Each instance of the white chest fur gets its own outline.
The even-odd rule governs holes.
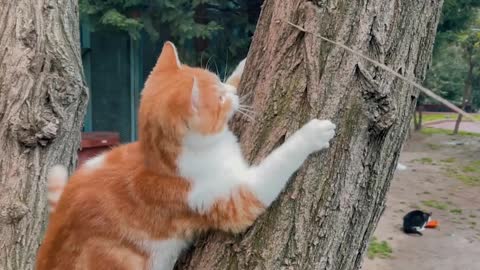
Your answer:
[[[201,212],[207,211],[216,199],[228,197],[233,189],[246,180],[246,175],[248,170],[248,166],[242,155],[240,147],[235,136],[228,130],[220,134],[206,137],[199,135],[187,135],[184,141],[184,148],[179,158],[178,162],[180,174],[192,183],[192,189],[189,195],[189,204],[191,208]]]
[[[189,241],[177,239],[167,239],[169,240],[153,241],[144,241],[143,245],[145,249],[150,255],[149,270],[172,270],[178,257],[183,250],[188,247]]]

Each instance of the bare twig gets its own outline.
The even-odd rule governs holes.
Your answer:
[[[323,40],[342,48],[347,51],[353,54],[362,58],[386,71],[398,78],[412,85],[417,88],[421,91],[426,95],[440,102],[457,113],[461,114],[475,122],[478,122],[474,117],[464,111],[445,99],[436,94],[432,91],[409,79],[403,76],[384,64],[381,63],[364,55],[359,52],[352,49],[343,44],[325,37],[316,33],[311,32],[300,26],[288,21],[284,21],[287,23],[297,29],[303,32],[311,34]]]

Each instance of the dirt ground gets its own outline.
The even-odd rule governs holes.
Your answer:
[[[397,170],[388,195],[386,209],[375,231],[375,236],[378,240],[387,242],[393,251],[389,258],[364,259],[362,270],[402,270],[411,269],[434,270],[480,270],[480,138],[470,137],[456,137],[445,135],[435,135],[431,136],[415,134],[408,142],[404,148],[399,162],[407,166],[407,170]],[[439,227],[435,229],[426,229],[421,237],[417,236],[406,235],[401,231],[402,219],[407,212],[415,209],[420,209],[433,212],[432,218],[439,221]]]

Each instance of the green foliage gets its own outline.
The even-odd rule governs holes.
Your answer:
[[[476,186],[480,185],[480,176],[476,175],[460,174],[458,176],[457,174],[457,179],[463,182],[464,184],[472,186]]]
[[[179,47],[182,60],[189,64],[200,65],[206,65],[207,60],[210,63],[221,63],[222,68],[226,63],[232,69],[236,63],[246,56],[256,22],[261,1],[251,1],[245,0],[231,1],[209,0],[78,0],[82,17],[89,19],[91,26],[94,30],[125,31],[134,39],[140,38],[143,31],[147,33],[151,41],[155,42],[161,38],[171,40]]]
[[[454,120],[457,118],[457,114],[455,113],[424,113],[422,117],[423,117],[423,122],[426,122],[424,123],[440,120]],[[472,115],[476,120],[480,121],[480,114],[474,114]]]
[[[466,167],[465,165],[462,169],[462,170],[464,173],[468,173],[477,174],[480,178],[480,160],[470,162]]]
[[[442,162],[447,163],[454,163],[456,162],[456,158],[450,157],[451,158],[447,158],[440,161]]]
[[[462,209],[451,209],[450,211],[451,213],[459,215],[462,214],[463,210],[462,212]]]
[[[425,82],[426,87],[430,88],[438,94],[450,101],[457,104],[461,103],[464,84],[467,73],[468,66],[462,55],[462,48],[456,44],[447,45],[434,55],[431,68],[428,72],[426,81]]]
[[[472,186],[476,186],[480,185],[480,160],[470,162],[467,166],[462,167],[459,169],[450,167],[445,169],[448,176],[455,178],[467,185]]]
[[[81,13],[90,17],[95,27],[105,27],[116,30],[127,31],[132,37],[136,39],[140,37],[140,31],[143,29],[148,32],[153,40],[158,39],[160,26],[167,27],[170,31],[171,36],[178,39],[176,41],[182,44],[185,40],[193,38],[210,38],[214,32],[223,28],[214,21],[209,22],[205,24],[196,21],[195,13],[200,4],[211,2],[217,4],[216,1],[198,1],[176,0],[111,0],[107,1],[103,0],[80,0],[79,4]]]
[[[426,157],[422,158],[413,160],[411,161],[416,162],[423,164],[429,164],[427,165],[433,164],[433,162],[432,158],[428,157]]]
[[[470,55],[477,59],[479,54],[478,46],[479,42],[478,28],[480,28],[478,8],[480,7],[480,0],[445,0],[443,5],[442,16],[438,28],[431,68],[428,73],[425,85],[443,97],[459,105],[462,103],[463,94],[466,84],[471,84],[473,91],[473,104],[475,108],[480,108],[480,72],[476,63],[474,63],[475,67],[472,80],[468,80],[467,77]],[[431,99],[427,102],[433,102]]]
[[[438,144],[431,143],[427,143],[427,146],[432,150],[438,150],[442,148],[442,146]]]
[[[434,200],[424,200],[426,201],[422,201],[422,204],[428,207],[434,208],[440,210],[446,210],[448,207],[449,206],[445,203]]]
[[[367,253],[369,259],[373,259],[377,257],[384,259],[386,258],[390,258],[393,251],[388,242],[384,241],[378,241],[376,237],[373,237],[369,245]]]
[[[140,31],[143,27],[142,23],[135,19],[129,18],[124,15],[120,13],[115,9],[111,9],[102,14],[104,15],[100,17],[100,21],[103,25],[108,26],[116,27],[117,29],[127,31],[130,35],[136,39],[140,37]]]
[[[480,0],[445,0],[443,5],[442,14],[438,27],[438,33],[444,33],[461,31],[467,28],[470,22],[475,19],[476,12],[475,9],[476,7],[480,7]]]

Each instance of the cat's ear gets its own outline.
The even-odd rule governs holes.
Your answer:
[[[167,41],[164,45],[161,53],[158,60],[155,68],[158,70],[174,70],[179,69],[181,68],[181,64],[179,60],[177,51],[175,45],[171,42]]]
[[[238,88],[241,78],[243,74],[246,58],[241,61],[233,72],[228,78],[226,82],[226,84],[228,84],[236,88]]]
[[[193,78],[193,81],[191,93],[191,103],[192,109],[194,113],[197,113],[199,109],[200,97],[199,89],[197,80],[194,76]]]

